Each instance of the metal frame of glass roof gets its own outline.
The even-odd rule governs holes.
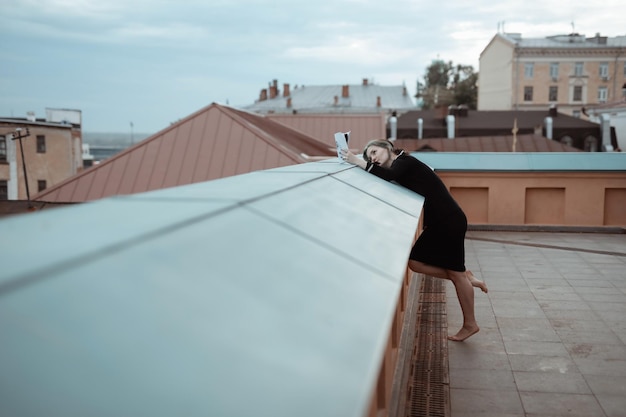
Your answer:
[[[369,407],[387,343],[423,201],[422,197],[334,159],[257,172],[218,180],[15,216],[0,220],[2,268],[0,278],[0,415],[56,415],[245,416],[363,416]]]

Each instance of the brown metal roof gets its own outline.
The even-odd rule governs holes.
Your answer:
[[[571,137],[575,148],[584,149],[585,139],[591,136],[601,141],[602,137],[600,125],[586,120],[549,110],[501,111],[485,111],[467,110],[464,115],[455,115],[455,137],[499,136],[504,135],[511,135],[515,122],[517,125],[518,135],[540,133],[546,135],[544,124],[547,117],[552,117],[552,136],[554,140],[559,141],[566,137]],[[447,129],[445,118],[448,113],[447,109],[438,109],[436,110],[412,111],[403,114],[398,117],[397,132],[397,139],[410,139],[418,137],[418,129],[417,120],[421,118],[423,122],[422,138],[436,138],[447,137]]]
[[[370,139],[380,139],[386,137],[386,117],[384,113],[371,113],[369,114],[280,114],[266,115],[266,117],[274,121],[281,123],[306,134],[329,146],[334,147],[334,133],[351,131],[349,147],[353,149],[362,149]]]
[[[302,133],[267,118],[213,103],[193,114],[103,162],[67,180],[36,195],[33,200],[53,202],[81,202],[95,200],[111,196],[137,193],[215,179],[260,170],[268,169],[311,161],[310,157],[336,157],[334,146],[330,147]]]
[[[394,142],[394,146],[399,149],[403,149],[407,151],[429,151],[452,152],[513,152],[513,135],[508,136],[488,136],[456,138],[452,139],[444,138],[418,139],[399,139]],[[580,152],[580,150],[553,140],[548,139],[542,136],[533,134],[527,134],[525,135],[517,135],[517,140],[515,146],[515,152]]]
[[[464,134],[479,130],[486,130],[510,133],[516,119],[519,132],[524,133],[533,133],[534,129],[543,127],[545,118],[551,115],[548,111],[535,111],[531,110],[523,111],[480,111],[468,110],[466,116],[455,116],[455,123],[458,136],[475,136],[477,135]],[[445,116],[448,112],[442,113],[438,110],[408,111],[398,117],[398,135],[402,129],[412,137],[416,137],[417,125],[418,118],[422,118],[424,130],[431,129],[440,132],[436,137],[446,136]],[[553,120],[554,129],[569,128],[584,128],[599,129],[598,124],[557,112],[555,116],[551,116]]]

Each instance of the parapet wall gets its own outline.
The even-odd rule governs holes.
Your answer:
[[[545,226],[578,227],[626,227],[626,154],[618,153],[580,153],[517,154],[487,153],[416,153],[412,154],[434,168],[464,210],[471,225]]]
[[[487,172],[477,173],[443,172],[439,174],[465,212],[471,225],[532,225],[597,227],[614,226],[626,227],[626,173],[590,173],[568,172],[553,173],[537,172],[515,173],[493,173]]]

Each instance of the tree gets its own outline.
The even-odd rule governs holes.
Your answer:
[[[471,109],[476,109],[477,99],[477,84],[478,74],[474,72],[473,67],[465,65],[454,65],[452,61],[446,62],[439,60],[435,60],[427,68],[424,77],[424,83],[417,81],[417,92],[416,97],[422,101],[422,108],[427,109],[443,106],[446,107],[450,105],[466,105]]]

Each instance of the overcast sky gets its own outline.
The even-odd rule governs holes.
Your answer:
[[[82,110],[83,130],[87,132],[130,132],[132,122],[134,132],[154,133],[214,102],[237,107],[252,104],[273,79],[292,85],[325,85],[358,84],[365,77],[380,85],[406,85],[411,93],[433,58],[473,66],[477,72],[479,55],[497,31],[501,21],[506,32],[517,32],[529,38],[577,32],[592,37],[598,32],[606,36],[626,35],[623,0],[606,0],[600,4],[589,1],[501,0],[445,1],[317,0],[313,1],[283,0],[0,0],[0,117],[25,117],[27,111],[34,111],[37,117],[45,117],[46,107]]]

